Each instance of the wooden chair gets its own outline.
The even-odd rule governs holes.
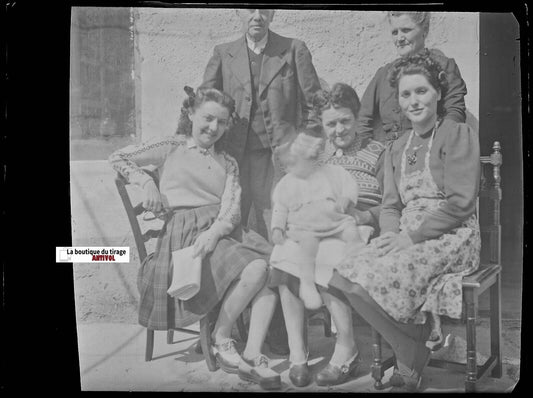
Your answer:
[[[123,176],[117,173],[115,183],[127,215],[134,237],[141,265],[148,256],[146,244],[152,239],[158,238],[161,228],[146,230],[143,234],[139,222],[139,218],[145,211],[141,202],[134,206],[132,203],[127,187],[129,183]],[[204,357],[207,365],[210,371],[214,371],[218,369],[216,361],[210,350],[212,344],[211,337],[211,332],[216,321],[219,310],[218,306],[200,320],[200,324],[199,331],[185,328],[177,328],[167,330],[167,343],[172,345],[174,329],[175,330],[199,336],[199,342],[194,349],[198,353],[204,353]],[[154,329],[147,329],[145,356],[145,361],[151,361],[153,357],[154,337]],[[240,338],[245,342],[247,338],[247,331],[242,314],[237,321],[237,326]],[[158,176],[152,171],[145,169],[144,171],[151,175],[158,186]]]
[[[477,381],[489,372],[492,377],[500,378],[502,374],[501,335],[501,231],[500,216],[500,205],[502,194],[500,168],[502,164],[501,144],[496,141],[493,145],[493,153],[489,156],[481,156],[482,170],[480,190],[477,209],[482,241],[480,268],[474,273],[464,277],[462,282],[463,294],[463,320],[466,324],[466,339],[467,345],[466,364],[436,359],[430,359],[429,366],[465,372],[465,392],[475,392]],[[478,297],[488,289],[490,296],[490,356],[483,365],[477,366],[476,349],[476,321],[478,310]],[[376,331],[372,329],[373,343],[373,353],[372,376],[375,381],[375,389],[383,388],[381,380],[385,371],[396,363],[394,357],[390,357],[382,362],[381,343],[381,335]],[[487,168],[491,169],[490,173],[485,172]]]
[[[155,239],[159,236],[161,229],[148,229],[143,233],[140,226],[138,217],[144,213],[144,209],[141,202],[134,206],[131,201],[129,193],[126,187],[129,183],[121,174],[117,173],[115,183],[127,215],[132,230],[139,256],[140,263],[142,264],[148,256],[146,243],[152,239]],[[145,361],[151,361],[153,357],[154,333],[154,329],[147,329],[145,356]],[[199,335],[202,333],[194,330],[183,328],[174,329],[195,335]],[[167,330],[167,344],[173,344],[173,334],[174,330]],[[158,179],[156,175],[148,170],[144,171],[149,173],[157,184]],[[196,348],[197,353],[201,352],[199,344]]]

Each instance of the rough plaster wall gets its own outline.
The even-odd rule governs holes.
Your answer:
[[[204,70],[214,46],[241,37],[241,23],[234,10],[224,9],[165,9],[142,8],[133,10],[138,65],[142,122],[140,126],[142,139],[173,133],[176,127],[179,107],[184,97],[183,85],[196,87],[201,83]],[[338,81],[352,84],[360,96],[379,67],[397,58],[391,39],[385,11],[277,10],[271,29],[280,34],[304,40],[312,53],[314,64],[320,77],[330,85]],[[466,97],[466,106],[475,119],[470,122],[477,129],[479,64],[478,13],[433,13],[430,30],[426,43],[429,48],[438,48],[458,63],[469,93]]]
[[[130,263],[74,263],[74,280],[76,317],[79,322],[87,322],[110,321],[136,323],[137,315],[138,293],[136,285],[136,277],[140,264],[135,244],[127,217],[114,183],[115,173],[106,161],[70,161],[71,191],[72,246],[130,246]],[[140,201],[140,192],[132,192],[132,202]]]

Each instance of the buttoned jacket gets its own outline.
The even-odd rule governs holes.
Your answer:
[[[258,136],[265,148],[274,148],[292,139],[295,134],[295,129],[308,122],[313,94],[320,89],[320,83],[309,51],[304,42],[295,39],[284,37],[269,30],[268,42],[263,52],[258,98],[265,125],[265,131]],[[240,162],[244,154],[246,139],[249,128],[253,100],[252,85],[246,38],[243,36],[237,40],[216,46],[205,70],[202,87],[216,88],[227,93],[236,101],[236,113],[240,118],[224,136],[226,150]]]

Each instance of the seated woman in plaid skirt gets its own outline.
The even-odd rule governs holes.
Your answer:
[[[221,149],[221,138],[230,125],[235,103],[231,97],[215,89],[201,89],[196,94],[189,88],[181,122],[187,118],[186,129],[173,136],[158,138],[142,144],[129,146],[112,154],[109,159],[114,169],[123,175],[129,182],[142,188],[144,192],[143,207],[157,214],[164,210],[165,224],[159,237],[154,255],[144,262],[139,272],[138,285],[140,293],[139,324],[155,330],[164,330],[188,326],[197,321],[220,304],[220,310],[212,335],[214,343],[212,350],[221,368],[228,373],[238,373],[241,378],[258,383],[264,388],[272,389],[281,387],[280,376],[268,367],[268,359],[260,352],[276,303],[276,296],[265,284],[268,273],[268,258],[272,247],[262,238],[251,231],[244,233],[240,228],[240,190],[237,162]],[[171,282],[171,252],[194,245],[194,255],[202,258],[201,289],[195,296],[184,302],[166,294]],[[249,338],[241,357],[230,334],[234,322],[251,301],[251,312]],[[155,166],[159,174],[159,186],[140,168],[147,165]]]

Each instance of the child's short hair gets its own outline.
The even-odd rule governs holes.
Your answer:
[[[290,153],[297,156],[301,157],[305,159],[309,159],[318,158],[320,152],[324,146],[324,139],[321,134],[317,136],[317,129],[306,129],[298,134],[296,138],[292,144],[291,143]]]

